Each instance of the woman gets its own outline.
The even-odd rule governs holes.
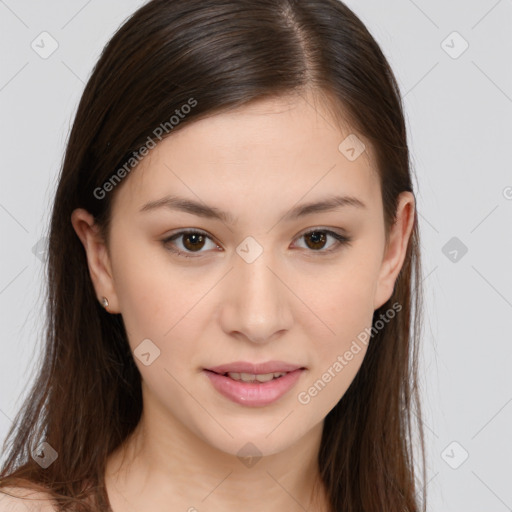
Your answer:
[[[417,345],[421,308],[419,236],[402,105],[396,80],[380,48],[358,18],[338,0],[265,0],[261,1],[153,0],[142,7],[122,26],[106,46],[85,88],[69,139],[51,218],[48,270],[48,326],[46,352],[35,384],[10,433],[8,456],[0,474],[4,509],[16,502],[50,510],[200,510],[420,511],[425,508],[425,495],[419,504],[412,454],[413,423],[417,425],[424,472],[423,439],[417,384]]]

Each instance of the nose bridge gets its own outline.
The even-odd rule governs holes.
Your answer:
[[[238,246],[231,278],[232,291],[230,295],[232,304],[226,304],[230,314],[222,316],[225,320],[224,328],[229,332],[236,331],[243,334],[252,341],[262,343],[270,339],[277,332],[290,327],[291,323],[291,316],[289,300],[286,288],[277,276],[275,260],[272,256],[271,249],[267,250],[253,238],[249,237]]]

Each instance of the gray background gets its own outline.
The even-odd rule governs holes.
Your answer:
[[[376,38],[397,75],[404,99],[416,185],[423,254],[426,315],[422,361],[422,389],[427,439],[429,511],[500,512],[512,509],[512,389],[510,371],[512,356],[510,321],[512,314],[512,167],[510,161],[512,126],[512,0],[495,1],[353,0],[347,2]],[[97,0],[39,1],[0,0],[0,106],[1,110],[0,267],[1,354],[0,361],[0,437],[2,441],[33,376],[32,366],[40,356],[43,313],[42,286],[44,276],[40,241],[46,234],[51,201],[68,131],[83,87],[105,43],[128,15],[144,2],[133,0]],[[59,43],[56,51],[45,60],[31,47],[32,41],[43,52],[40,34],[45,30]],[[45,38],[44,49],[49,50],[51,41]]]

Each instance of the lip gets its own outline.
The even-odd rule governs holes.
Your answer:
[[[304,367],[299,365],[278,361],[270,361],[262,363],[253,363],[240,361],[230,363],[208,368],[205,369],[218,374],[224,374],[230,372],[256,374],[261,374],[283,372],[292,372],[299,369],[304,369]]]
[[[226,375],[223,375],[207,369],[203,370],[214,388],[223,396],[240,405],[255,407],[262,407],[278,401],[282,397],[294,387],[304,371],[307,371],[302,367],[296,367],[291,371],[289,371],[283,376],[264,383],[249,383],[235,380]],[[267,371],[264,372],[260,371],[254,373],[275,373]],[[245,373],[253,373],[251,372],[242,372]]]

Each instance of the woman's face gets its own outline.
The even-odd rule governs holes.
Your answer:
[[[405,192],[399,205],[398,220],[386,249],[381,190],[368,143],[364,149],[349,132],[340,132],[326,110],[311,99],[281,97],[194,122],[159,143],[115,191],[108,249],[86,242],[90,270],[98,297],[107,296],[111,313],[121,313],[143,382],[144,414],[164,429],[171,425],[174,435],[197,436],[211,446],[234,455],[249,451],[264,455],[283,451],[317,428],[349,387],[364,358],[374,310],[388,300],[403,260],[413,220],[413,195]],[[240,375],[220,376],[230,368],[218,368],[216,375],[207,369],[236,363],[231,372],[252,374],[251,366],[270,362],[277,362],[275,367],[253,368],[256,373],[279,372],[280,367],[286,375],[265,383],[239,383]],[[72,219],[78,233],[81,212],[77,211]],[[350,196],[354,201],[342,203],[341,196]]]

